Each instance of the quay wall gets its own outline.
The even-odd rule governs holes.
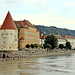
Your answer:
[[[4,58],[10,59],[17,59],[29,57],[35,57],[48,56],[60,55],[64,55],[68,54],[75,53],[75,50],[69,50],[61,49],[63,50],[59,49],[61,50],[57,49],[50,50],[44,49],[39,49],[33,48],[35,49],[30,48],[28,49],[24,49],[18,50],[18,52],[13,51],[9,52],[10,51],[7,52],[2,52],[0,50],[0,58],[2,58],[4,57],[2,57],[3,55],[3,53],[5,54],[5,57]]]

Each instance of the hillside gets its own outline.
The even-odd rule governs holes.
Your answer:
[[[75,30],[71,30],[62,28],[58,28],[54,26],[50,26],[50,27],[38,25],[34,25],[40,32],[40,34],[48,34],[52,33],[57,35],[58,34],[63,35],[61,36],[68,35],[75,36]]]

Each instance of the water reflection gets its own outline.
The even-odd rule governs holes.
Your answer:
[[[18,72],[17,69],[18,71],[17,61],[0,61],[0,75],[17,75],[18,73]]]
[[[65,56],[53,56],[51,57],[52,56],[48,57],[32,58],[27,58],[23,59],[16,61],[18,60],[6,61],[0,61],[0,75],[64,75],[62,74],[67,75],[75,75],[75,54],[71,55]]]

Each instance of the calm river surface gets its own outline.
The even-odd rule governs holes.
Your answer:
[[[73,55],[59,56],[53,56],[47,57],[33,58],[27,58],[20,60],[14,60],[0,61],[0,75],[75,75],[75,54],[71,54]]]

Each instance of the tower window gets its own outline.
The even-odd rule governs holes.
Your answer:
[[[4,43],[5,45],[5,40]]]
[[[12,36],[12,33],[11,34]]]
[[[8,48],[11,49],[11,47]]]
[[[23,42],[21,41],[20,41],[21,43]]]

